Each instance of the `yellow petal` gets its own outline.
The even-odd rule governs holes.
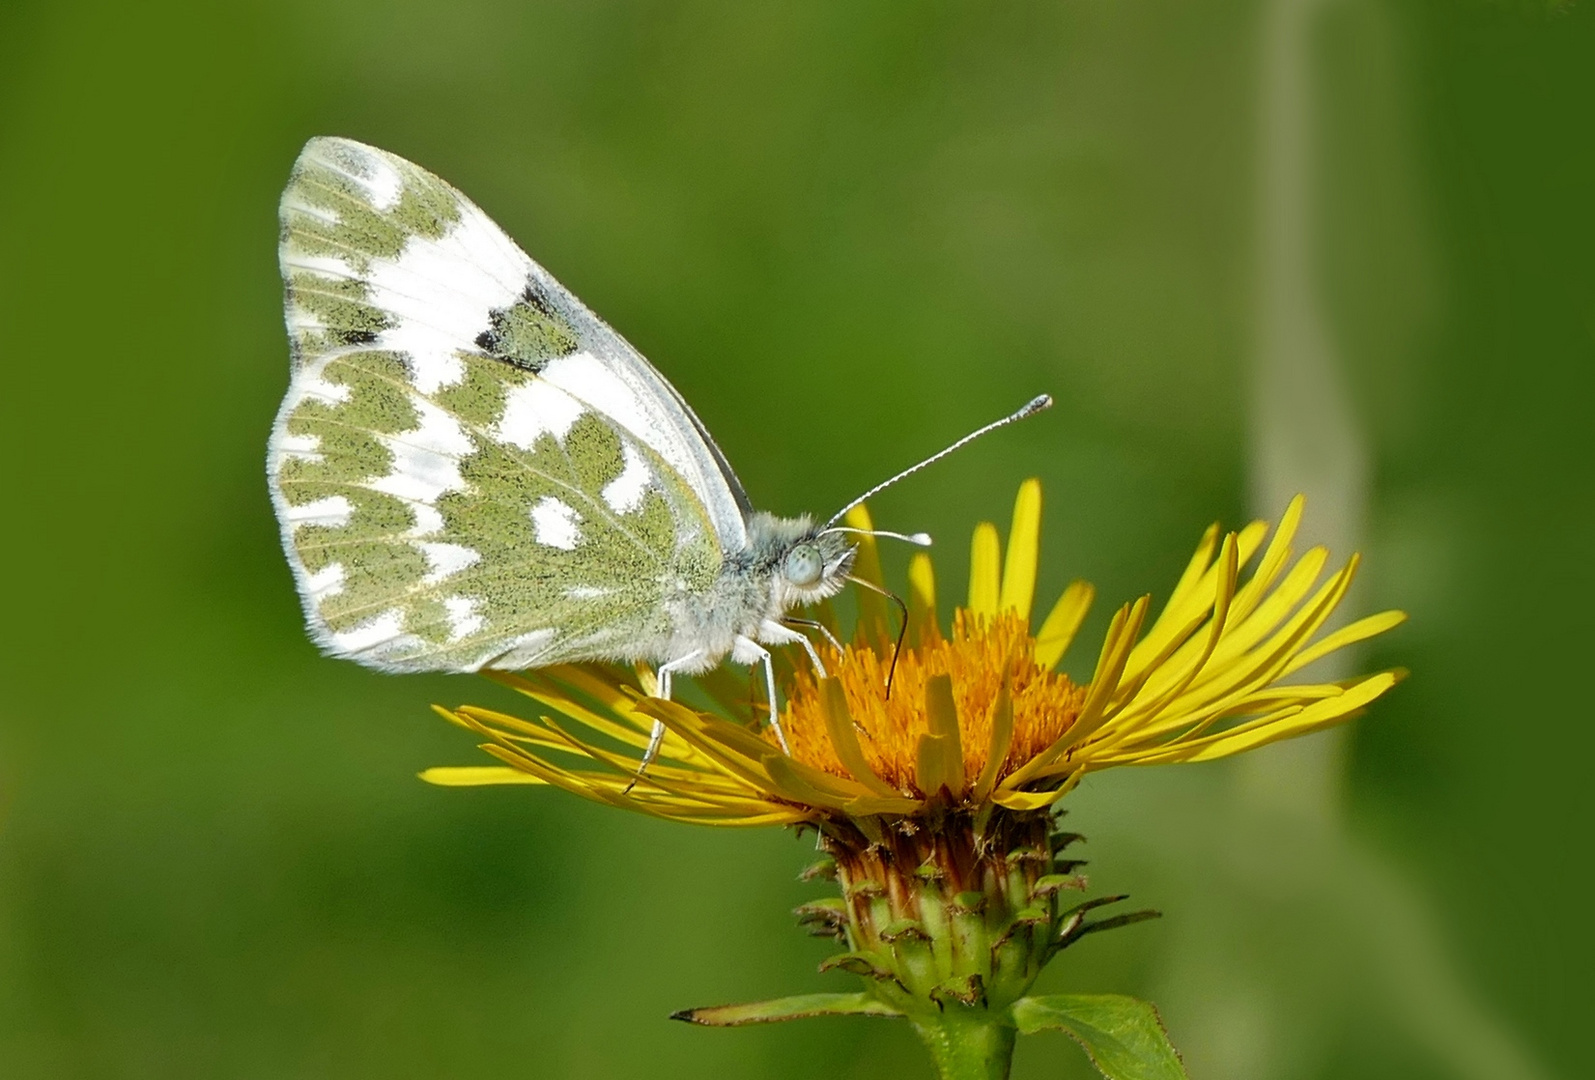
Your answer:
[[[1025,621],[1029,620],[1033,602],[1039,555],[1039,539],[1042,509],[1042,491],[1039,479],[1030,478],[1021,485],[1015,503],[1001,585],[999,609],[1017,612]]]
[[[1324,547],[1316,547],[1304,553],[1283,577],[1275,588],[1259,601],[1254,589],[1255,579],[1238,589],[1231,605],[1230,629],[1214,654],[1215,665],[1227,662],[1255,647],[1262,640],[1275,632],[1310,594],[1327,562],[1328,552]],[[1348,566],[1355,566],[1355,556]]]
[[[1163,610],[1153,623],[1130,665],[1131,672],[1139,671],[1141,662],[1149,656],[1162,653],[1170,643],[1186,640],[1206,618],[1213,606],[1223,567],[1220,560],[1214,557],[1216,550],[1222,557],[1222,543],[1233,544],[1236,567],[1247,565],[1268,532],[1268,523],[1255,520],[1237,534],[1229,534],[1220,541],[1217,524],[1210,526]],[[1266,556],[1265,564],[1236,595],[1231,606],[1231,621],[1238,624],[1251,609],[1252,600],[1270,584],[1274,573]]]
[[[1207,761],[1250,750],[1281,739],[1309,733],[1353,717],[1361,712],[1369,703],[1389,690],[1399,681],[1398,673],[1386,672],[1367,678],[1336,697],[1317,702],[1285,720],[1270,724],[1246,725],[1208,737],[1189,747],[1190,754],[1181,756],[1180,760]]]
[[[649,768],[642,781],[659,790],[691,800],[711,799],[718,802],[722,794],[747,799],[746,785],[724,773],[676,768],[656,760]],[[588,774],[602,776],[602,782],[624,792],[635,785],[640,759],[612,753],[576,738],[551,723],[551,728],[592,761],[607,765],[613,770],[613,774]]]
[[[629,809],[640,809],[632,801],[616,794],[604,785],[594,783],[591,773],[585,776],[568,770],[557,768],[539,758],[526,755],[503,745],[487,744],[482,747],[487,753],[500,759],[515,768],[524,770],[544,780],[548,783],[585,798]]]
[[[972,539],[968,608],[972,613],[989,617],[997,613],[1000,593],[1000,540],[995,526],[988,522],[982,522],[977,526]]]
[[[869,815],[891,814],[896,815],[912,815],[925,810],[925,803],[921,800],[903,797],[891,798],[874,798],[866,797],[850,801],[843,808],[845,813],[851,817],[857,818]]]
[[[1235,590],[1238,567],[1237,536],[1230,534],[1224,538],[1214,565],[1216,571],[1214,585],[1217,592],[1210,611],[1201,613],[1175,633],[1165,635],[1160,652],[1151,656],[1146,651],[1152,640],[1151,633],[1133,651],[1126,665],[1124,682],[1115,696],[1115,703],[1124,703],[1134,699],[1144,687],[1156,680],[1158,675],[1172,673],[1168,662],[1180,653],[1182,663],[1191,664],[1185,686],[1192,682],[1221,641]],[[1193,664],[1189,654],[1198,641],[1191,638],[1205,621],[1209,626],[1205,646]]]
[[[1238,590],[1232,608],[1234,618],[1242,620],[1270,589],[1281,570],[1289,563],[1292,553],[1291,544],[1299,527],[1304,507],[1304,496],[1296,495],[1288,506],[1260,560],[1259,566],[1245,586]]]
[[[1068,650],[1094,599],[1094,587],[1085,581],[1075,581],[1067,587],[1038,631],[1035,655],[1036,663],[1047,670],[1054,668]]]
[[[852,776],[879,796],[890,798],[900,797],[901,793],[882,780],[870,767],[858,741],[854,720],[848,708],[842,684],[835,677],[821,680],[820,700],[829,737],[839,760]]]
[[[813,777],[800,774],[798,764],[789,758],[778,757],[770,760],[767,765],[774,792],[787,799],[808,805],[833,810],[841,810],[850,800],[870,797],[869,792],[861,787],[858,793],[844,795],[824,789],[810,782]]]
[[[1210,566],[1219,542],[1220,526],[1215,522],[1204,531],[1197,548],[1170,594],[1168,605],[1172,607],[1183,599],[1197,584]]]
[[[1033,811],[1043,809],[1055,803],[1067,791],[1055,790],[1036,792],[1001,790],[992,795],[991,801],[1010,810],[1023,811]]]
[[[526,696],[617,741],[640,749],[647,745],[651,723],[637,719],[632,698],[616,686],[575,665],[558,665],[521,674],[498,671],[484,671],[485,676]],[[593,712],[573,699],[567,686],[597,699],[625,724]],[[663,752],[670,756],[692,756],[685,745],[678,740],[673,743],[667,741]]]
[[[1364,618],[1334,631],[1296,656],[1285,669],[1287,675],[1335,651],[1385,632],[1406,621],[1406,612],[1392,610]]]
[[[750,731],[724,721],[714,721],[675,702],[649,698],[639,703],[638,708],[643,714],[658,718],[705,756],[719,769],[760,790],[772,792],[776,789],[766,766],[769,757],[779,756],[779,751]]]
[[[472,706],[462,706],[455,712],[456,722],[478,733],[490,735],[495,738],[508,738],[516,742],[552,749],[567,750],[566,742],[542,726],[507,714]]]
[[[971,794],[974,801],[983,802],[990,795],[1001,768],[1005,763],[1012,744],[1014,723],[1012,698],[1010,690],[1011,664],[1009,669],[1004,671],[992,712],[991,733],[988,745],[986,762],[973,787]]]
[[[1263,614],[1274,598],[1262,605],[1254,619],[1262,618],[1273,635],[1255,648],[1224,657],[1232,635],[1227,635],[1204,670],[1179,697],[1160,706],[1162,717],[1148,712],[1142,702],[1130,702],[1117,719],[1119,729],[1141,741],[1149,737],[1162,737],[1185,728],[1179,738],[1185,739],[1225,717],[1251,710],[1252,697],[1280,677],[1293,656],[1329,615],[1348,589],[1358,561],[1354,558],[1346,567],[1322,584],[1312,598],[1275,631],[1278,618]]]
[[[909,592],[908,600],[909,620],[909,643],[916,646],[922,639],[922,633],[926,628],[937,624],[935,585],[933,563],[929,555],[919,551],[912,556],[908,570]]]
[[[927,731],[918,738],[916,778],[920,789],[927,797],[935,797],[944,786],[955,799],[962,794],[964,787],[963,757],[956,705],[953,694],[951,676],[942,674],[930,676],[925,685],[925,717]]]
[[[1150,605],[1150,596],[1143,596],[1131,605],[1121,608],[1117,635],[1111,629],[1086,698],[1074,723],[1047,754],[1061,754],[1064,750],[1077,746],[1089,738],[1110,719],[1107,709],[1119,688],[1129,656],[1143,624]]]
[[[1133,644],[1139,633],[1149,605],[1149,597],[1144,596],[1133,604],[1122,606],[1111,621],[1088,693],[1074,722],[1057,740],[1002,782],[1002,787],[1009,790],[1022,786],[1041,771],[1063,757],[1067,751],[1093,735],[1104,722],[1107,703],[1116,689]]]
[[[438,786],[479,786],[513,784],[546,785],[547,781],[518,769],[506,766],[477,766],[473,767],[435,767],[424,770],[419,775],[422,780]]]
[[[887,598],[869,589],[857,588],[858,618],[854,640],[873,646],[878,640],[894,640],[895,634],[889,616]],[[849,537],[857,549],[851,571],[852,575],[884,589],[885,587],[876,537],[865,535],[853,535]],[[868,532],[874,527],[866,506],[861,505],[849,511],[845,518],[846,526]]]
[[[1156,663],[1149,668],[1136,692],[1146,689],[1151,703],[1146,706],[1146,716],[1156,716],[1163,708],[1183,694],[1200,675],[1222,639],[1235,589],[1238,555],[1236,536],[1226,537],[1217,564],[1223,569],[1218,580],[1219,590],[1208,625],[1208,631],[1202,651],[1193,657],[1183,658],[1182,665],[1171,665],[1161,670]],[[1125,695],[1126,702],[1135,700],[1133,693]],[[1177,674],[1178,681],[1168,685]]]

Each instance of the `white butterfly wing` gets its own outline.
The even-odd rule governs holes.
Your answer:
[[[283,197],[281,260],[295,370],[270,445],[267,472],[313,635],[329,652],[395,670],[469,670],[482,666],[514,667],[593,657],[645,656],[668,629],[664,608],[673,590],[703,588],[724,555],[745,544],[747,500],[723,456],[677,393],[639,354],[554,280],[458,191],[404,159],[348,140],[321,138],[306,145]]]

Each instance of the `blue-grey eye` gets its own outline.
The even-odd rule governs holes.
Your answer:
[[[818,550],[810,544],[798,544],[787,554],[783,570],[784,575],[791,584],[799,586],[811,586],[820,579],[823,571],[823,559]]]

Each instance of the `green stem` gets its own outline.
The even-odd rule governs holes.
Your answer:
[[[1015,1028],[996,1022],[982,1010],[978,1012],[950,1008],[938,1017],[913,1019],[915,1030],[933,1057],[941,1080],[1008,1080],[1016,1036]]]

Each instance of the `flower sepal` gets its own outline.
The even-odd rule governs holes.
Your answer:
[[[793,996],[752,1003],[682,1010],[672,1014],[671,1019],[707,1026],[730,1027],[824,1016],[857,1016],[900,1017],[900,1013],[867,993],[819,993]]]

